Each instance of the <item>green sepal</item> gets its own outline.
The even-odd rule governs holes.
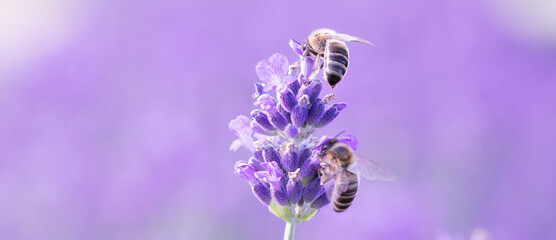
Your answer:
[[[291,222],[292,214],[289,205],[281,206],[277,204],[276,203],[274,200],[272,200],[268,207],[269,211],[278,217],[282,219],[287,222]]]
[[[307,221],[311,219],[315,216],[318,211],[318,209],[314,209],[314,210],[309,211],[305,213],[298,218],[298,222],[302,222]]]
[[[303,178],[299,179],[302,181],[302,185],[304,189],[312,178],[313,180],[313,176],[307,178]]]

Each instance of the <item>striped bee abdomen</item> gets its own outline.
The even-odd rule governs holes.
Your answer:
[[[342,212],[346,210],[350,206],[354,199],[356,195],[358,187],[358,176],[353,173],[346,171],[344,177],[337,179],[337,184],[347,184],[347,187],[345,191],[340,193],[337,186],[334,187],[335,194],[334,192],[333,207],[334,211],[338,212]]]
[[[333,87],[342,79],[346,72],[349,64],[349,55],[347,45],[342,41],[332,39],[327,41],[324,57],[324,74],[326,79],[329,84]]]

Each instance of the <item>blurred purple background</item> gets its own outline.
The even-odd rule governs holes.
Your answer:
[[[227,129],[228,121],[252,110],[256,63],[276,52],[285,54],[292,63],[297,58],[287,45],[290,38],[302,41],[312,31],[323,26],[370,40],[376,47],[350,42],[351,62],[349,73],[336,89],[336,96],[349,105],[334,123],[316,134],[334,135],[344,129],[359,136],[360,152],[395,171],[398,178],[394,183],[363,182],[355,202],[347,212],[338,215],[328,207],[297,228],[296,239],[468,239],[471,232],[478,229],[493,239],[556,239],[556,6],[548,1],[438,1],[351,1],[341,4],[335,1],[246,2],[134,1],[9,1],[0,3],[0,239],[282,239],[284,224],[253,197],[246,182],[233,174],[234,162],[249,158],[248,150],[227,151],[234,137]]]

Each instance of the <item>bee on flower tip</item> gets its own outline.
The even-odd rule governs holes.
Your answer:
[[[303,46],[303,56],[295,65],[305,58],[310,56],[316,58],[315,67],[307,80],[313,79],[320,69],[324,67],[323,75],[324,79],[328,82],[332,90],[331,98],[334,98],[334,88],[342,79],[345,74],[346,74],[349,63],[349,53],[347,45],[345,43],[346,41],[357,42],[372,44],[366,40],[346,34],[338,33],[331,29],[323,28],[312,32],[304,43]],[[324,64],[320,65],[321,58],[324,58]]]
[[[391,181],[395,180],[395,175],[390,171],[374,161],[355,155],[349,145],[340,142],[335,138],[325,141],[321,146],[321,150],[319,154],[320,162],[321,167],[318,172],[321,178],[320,184],[325,186],[327,197],[332,203],[334,211],[339,212],[344,211],[352,204],[358,189],[360,175],[369,180],[374,180]]]

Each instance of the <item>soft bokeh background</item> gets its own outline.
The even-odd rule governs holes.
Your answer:
[[[350,42],[352,64],[346,78],[337,86],[337,97],[350,105],[332,125],[316,133],[334,135],[343,129],[360,137],[360,152],[392,169],[399,179],[394,183],[364,182],[351,209],[340,215],[327,208],[297,228],[296,239],[468,239],[472,232],[495,239],[556,239],[556,4],[548,0],[520,1],[438,1],[323,1],[137,1],[9,0],[0,2],[0,239],[281,239],[284,225],[253,197],[247,183],[232,173],[235,161],[249,158],[247,150],[227,151],[234,137],[226,128],[229,120],[252,109],[253,82],[258,80],[254,70],[256,62],[278,52],[296,60],[287,43],[291,37],[301,42],[313,29],[328,27],[372,41],[376,47]]]

